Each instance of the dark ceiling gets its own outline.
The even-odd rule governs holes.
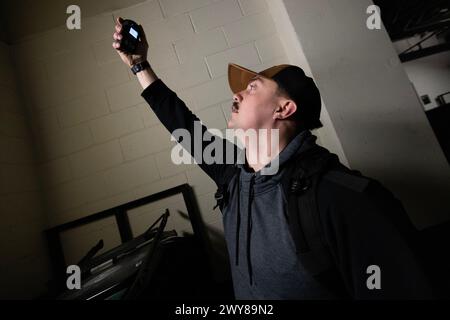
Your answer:
[[[438,32],[442,29],[450,27],[450,0],[374,0],[374,3],[380,7],[382,20],[393,42],[394,41],[410,37],[414,35],[426,32]]]

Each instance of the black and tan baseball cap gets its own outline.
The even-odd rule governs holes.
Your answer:
[[[308,129],[320,128],[322,125],[320,121],[321,99],[319,91],[312,78],[308,77],[300,67],[286,64],[274,66],[260,72],[256,72],[245,68],[236,64],[230,63],[228,67],[228,77],[230,88],[233,93],[237,93],[245,89],[252,78],[258,75],[275,81],[281,89],[283,89],[296,104],[298,108],[298,118],[303,120]]]

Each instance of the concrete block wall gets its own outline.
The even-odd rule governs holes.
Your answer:
[[[25,110],[22,102],[20,88],[13,70],[9,46],[0,41],[0,187],[0,275],[0,299],[13,299],[30,298],[43,294],[49,274],[49,269],[46,244],[42,232],[46,224],[42,201],[42,197],[35,158]]]
[[[82,30],[69,31],[63,26],[22,40],[14,46],[14,57],[18,66],[28,114],[32,124],[40,170],[44,183],[47,214],[50,227],[88,215],[183,183],[188,183],[193,187],[203,218],[215,239],[220,242],[222,229],[221,214],[216,208],[213,212],[215,185],[196,165],[175,166],[170,160],[170,152],[174,145],[169,134],[140,96],[141,89],[136,79],[121,61],[111,46],[115,18],[119,16],[136,20],[144,26],[149,43],[149,60],[159,77],[180,96],[209,128],[225,129],[233,95],[228,86],[226,71],[229,61],[257,70],[262,70],[272,65],[288,62],[265,0],[187,0],[150,0],[135,6],[82,19]],[[106,223],[100,226],[91,228],[86,237],[110,239],[109,246],[114,246],[114,226]],[[147,217],[138,219],[147,222],[161,214],[161,207],[155,206],[146,211]],[[175,212],[181,205],[179,200],[168,201]],[[73,249],[75,259],[83,250]],[[71,240],[67,240],[67,247],[73,247]],[[83,245],[86,250],[95,243]]]

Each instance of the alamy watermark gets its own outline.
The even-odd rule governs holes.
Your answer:
[[[66,10],[66,13],[71,15],[67,18],[66,23],[67,29],[72,30],[80,30],[81,28],[81,10],[79,6],[77,5],[69,5]]]
[[[66,272],[69,276],[67,277],[66,284],[67,289],[72,290],[77,290],[81,289],[81,270],[79,266],[75,265],[69,265],[66,270]]]
[[[377,265],[371,265],[367,267],[366,273],[371,275],[367,278],[366,285],[369,290],[380,290],[381,288],[381,270],[379,266]]]
[[[369,30],[380,30],[381,28],[381,21],[382,23],[381,16],[381,10],[379,6],[375,5],[371,5],[367,7],[366,13],[370,15],[367,19],[366,21],[366,25]]]

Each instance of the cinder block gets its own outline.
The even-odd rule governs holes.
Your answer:
[[[30,165],[24,164],[20,165],[8,164],[0,164],[0,194],[6,194],[22,192],[37,191],[39,188],[38,182],[34,165]]]
[[[175,49],[179,58],[181,63],[184,63],[193,59],[193,58],[206,56],[215,53],[225,50],[228,46],[223,32],[221,28],[217,28],[212,30],[199,33],[187,38],[175,42]]]
[[[165,178],[187,171],[189,166],[194,166],[193,159],[189,159],[193,164],[179,164],[179,165],[174,163],[171,158],[171,154],[172,148],[170,148],[159,153],[155,155],[155,159],[161,178]]]
[[[63,212],[61,215],[66,221],[70,221],[81,218],[81,217],[97,213],[107,209],[109,209],[136,199],[132,191],[126,191],[113,196],[108,196],[99,200],[87,203],[76,208]],[[102,222],[102,227],[104,224]]]
[[[206,82],[210,79],[206,64],[203,58],[199,57],[180,65],[162,70],[161,73],[161,77],[165,79],[166,84],[175,91],[187,88]]]
[[[63,104],[57,108],[59,122],[62,127],[70,127],[91,119],[97,118],[108,114],[109,112],[108,104],[106,100],[106,96],[103,90],[98,91],[94,91]]]
[[[125,163],[119,166],[104,172],[105,180],[107,184],[107,190],[109,195],[114,195],[131,190],[134,188],[160,179],[160,176],[157,169],[154,156],[149,156],[130,162]]]
[[[125,159],[126,160],[130,160],[142,157],[146,155],[156,153],[168,148],[176,142],[171,141],[171,136],[167,130],[161,125],[157,125],[150,128],[146,129],[140,131],[121,138],[120,137],[120,141]]]
[[[90,125],[93,136],[95,142],[98,143],[117,138],[144,128],[144,124],[142,118],[142,114],[140,106],[136,106],[125,109],[119,112],[108,115],[91,121]]]
[[[213,0],[182,0],[184,1],[176,0],[161,0],[160,2],[163,9],[164,14],[169,17],[188,12],[193,10],[210,4]]]
[[[125,83],[130,81],[130,77],[128,72],[129,68],[122,62],[113,62],[99,66],[98,69],[94,69],[91,73],[93,82],[91,87],[100,89],[101,88],[108,88],[117,85]]]
[[[221,76],[227,74],[228,66],[229,63],[235,63],[243,66],[249,68],[260,63],[260,59],[259,58],[255,47],[253,43],[249,43],[244,45],[230,49],[207,57],[207,63],[211,71],[213,78],[216,78]]]
[[[41,92],[37,91],[36,95],[40,106],[47,107],[57,106],[93,91],[101,89],[98,86],[98,77],[89,71],[84,71],[81,69],[71,74],[68,79],[56,78],[52,78],[42,85]]]
[[[184,14],[172,17],[159,22],[153,23],[144,23],[143,26],[148,42],[154,45],[162,43],[171,43],[177,40],[183,39],[193,34],[194,32],[191,21],[188,15]]]
[[[156,68],[159,70],[173,66],[178,65],[178,59],[172,44],[170,43],[162,43],[156,44],[152,41],[154,40],[150,40],[149,46],[148,57],[149,61],[156,72]]]
[[[0,134],[12,137],[19,138],[24,138],[29,136],[28,133],[27,123],[24,115],[0,110]]]
[[[205,194],[215,190],[218,187],[215,183],[200,167],[196,166],[194,169],[186,171],[186,174],[189,185],[192,186],[197,196]]]
[[[134,191],[136,198],[140,198],[160,192],[183,184],[188,182],[187,181],[185,173],[181,173],[176,175],[155,181],[136,188],[135,187]]]
[[[97,42],[109,37],[111,39],[114,32],[114,16],[110,13],[106,13],[102,14],[99,14],[92,17],[88,17],[82,18],[82,29],[77,32],[67,30],[66,27],[67,33],[72,35],[73,39],[70,39],[66,34],[64,38],[66,41],[71,42],[67,47],[75,46],[90,45]]]
[[[198,110],[200,109],[220,103],[230,99],[232,97],[232,93],[229,87],[228,80],[227,76],[223,76],[212,80],[198,86],[190,88],[190,92],[195,99],[195,105]]]
[[[183,101],[190,110],[194,110],[197,109],[196,100],[196,98],[192,89],[190,88],[183,90],[178,90],[176,93],[179,98]]]
[[[48,79],[46,67],[46,60],[32,61],[28,61],[24,60],[19,63],[17,63],[17,67],[16,74],[21,82],[21,86],[25,87],[27,91],[31,90],[38,83],[44,82],[44,83],[48,82]],[[21,61],[17,59],[13,59],[16,61]]]
[[[2,224],[0,224],[0,234],[4,233],[7,230],[27,225],[28,224],[37,224],[43,220],[43,212],[39,209],[41,205],[41,197],[40,192],[34,191],[21,193],[13,193],[6,195],[0,196],[0,212],[7,213],[2,215]]]
[[[238,0],[243,11],[244,15],[249,15],[258,13],[263,12],[268,10],[268,8],[266,0]]]
[[[72,171],[70,165],[68,157],[63,157],[45,163],[39,167],[40,172],[41,172],[43,177],[43,181],[47,187],[49,187],[65,182],[67,182],[73,179]]]
[[[49,80],[67,81],[73,77],[73,76],[81,73],[85,75],[91,73],[93,68],[96,67],[96,60],[93,51],[88,47],[83,46],[75,49],[52,56],[46,59],[45,67],[49,78]]]
[[[237,20],[242,17],[242,13],[240,8],[236,0],[225,0],[221,1],[215,2],[210,5],[195,10],[190,13],[196,32],[199,32],[214,28]]]
[[[76,70],[71,74],[67,74],[68,79],[51,77],[46,86],[43,87],[44,92],[37,92],[38,99],[43,99],[42,97],[47,93],[48,97],[40,103],[46,107],[51,106],[56,106],[77,98],[82,95],[88,94],[93,91],[100,91],[104,88],[108,88],[122,83],[129,82],[129,78],[127,69],[123,63],[117,62],[110,63],[99,66],[95,65],[88,70],[83,70],[83,68]]]
[[[114,33],[114,29],[113,27],[111,32],[111,36],[105,39],[99,41],[93,44],[92,46],[96,60],[99,65],[106,63],[113,62],[121,62],[120,58],[117,52],[112,46],[113,41],[112,34]]]
[[[53,93],[49,81],[44,61],[35,61],[31,62],[21,61],[18,65],[18,76],[22,89],[26,94],[22,98],[27,103],[32,106],[32,109],[38,110],[42,110],[49,107],[51,102]]]
[[[12,46],[12,52],[13,56],[16,61],[34,61],[45,60],[69,49],[67,45],[72,43],[76,33],[68,30],[65,25],[33,36]]]
[[[271,60],[267,60],[267,61],[256,66],[254,70],[258,72],[266,69],[276,65],[287,64],[289,64],[290,63],[288,57],[284,55],[280,56]]]
[[[72,74],[70,78],[65,80],[59,79],[55,79],[49,80],[48,85],[42,89],[48,92],[49,97],[42,102],[41,104],[49,106],[56,106],[94,91],[100,91],[105,88],[108,89],[113,86],[129,82],[129,77],[127,69],[123,63],[114,62],[109,64],[105,64],[101,66],[96,66],[88,71],[84,71],[80,70]]]
[[[260,14],[247,16],[238,21],[228,24],[223,27],[226,37],[228,41],[232,47],[266,36],[276,33],[276,28],[270,13],[264,13]]]
[[[48,108],[50,109],[38,110],[32,110],[32,120],[31,118],[33,128],[37,128],[37,134],[41,134],[50,135],[55,134],[61,130],[61,127],[59,123],[58,114],[58,108]]]
[[[25,279],[21,277],[16,281],[24,281],[28,275],[28,272],[33,272],[32,268],[24,266],[21,262],[28,260],[30,257],[39,252],[44,255],[43,249],[42,224],[35,224],[29,223],[8,231],[8,235],[4,236],[1,246],[0,244],[0,253],[3,257],[1,267],[4,268],[5,263],[10,264],[8,268],[15,268],[14,276],[20,275],[24,275]],[[14,245],[11,245],[11,240],[14,239]],[[8,299],[10,296],[8,293]]]
[[[140,111],[141,117],[143,120],[145,128],[146,127],[151,127],[160,123],[160,121],[149,105],[147,103],[143,103],[137,106],[137,107]]]
[[[84,178],[71,181],[67,183],[60,184],[52,188],[47,190],[48,202],[52,204],[52,210],[54,215],[61,215],[62,212],[75,208],[87,203],[102,199],[107,196],[106,188],[103,174],[95,174]]]
[[[3,150],[0,154],[0,163],[19,164],[30,164],[34,162],[34,158],[32,146],[30,140],[22,138],[18,138],[5,136],[0,136],[0,150]]]
[[[257,40],[255,44],[262,62],[270,61],[271,60],[282,57],[285,57],[286,54],[282,43],[277,34],[272,36],[265,38]]]
[[[19,96],[17,92],[18,91],[12,90],[7,86],[0,86],[0,101],[3,101],[0,105],[0,110],[4,112],[7,112],[20,114],[24,114],[24,110],[23,105],[21,105],[20,97]]]
[[[13,61],[11,54],[11,50],[9,46],[5,44],[0,42],[0,85],[10,86],[11,79],[13,78],[14,72],[13,66],[11,62]]]
[[[69,159],[72,171],[75,178],[79,178],[93,173],[119,165],[123,162],[123,158],[119,142],[117,140],[113,140],[104,144],[96,146],[90,148],[69,156]]]
[[[146,1],[140,4],[130,7],[113,12],[115,21],[119,16],[125,19],[131,19],[135,21],[140,24],[146,24],[155,22],[163,20],[163,15],[161,9],[157,0],[153,0],[149,1]]]
[[[226,128],[226,123],[220,104],[214,106],[203,109],[197,113],[197,115],[204,125],[209,129],[222,129]]]
[[[110,110],[114,112],[121,110],[130,106],[137,105],[145,101],[141,96],[142,91],[142,87],[138,83],[134,81],[130,81],[130,82],[109,88],[106,91],[107,96],[109,104]]]
[[[93,140],[88,124],[77,125],[77,126],[62,130],[56,135],[44,135],[40,137],[42,145],[44,159],[52,159],[63,156],[79,151],[88,147],[93,144]]]

